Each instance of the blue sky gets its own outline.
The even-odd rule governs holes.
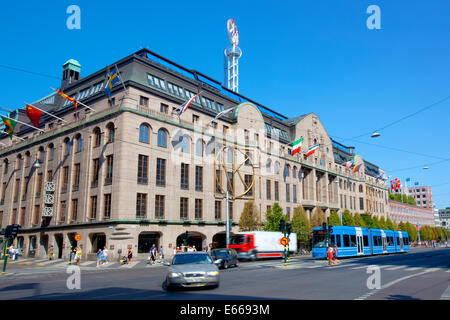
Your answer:
[[[292,1],[240,1],[228,6],[226,1],[99,1],[44,1],[6,2],[0,12],[0,64],[60,77],[63,62],[73,57],[82,64],[82,75],[88,75],[144,47],[156,52],[180,64],[200,71],[220,81],[223,77],[223,50],[229,43],[225,22],[232,17],[237,23],[243,55],[240,61],[240,87],[239,92],[290,117],[312,112],[318,114],[330,136],[346,144],[355,146],[358,154],[385,169],[388,174],[432,187],[437,208],[450,207],[450,161],[439,162],[443,159],[450,159],[448,122],[450,118],[450,99],[382,131],[379,138],[373,139],[368,135],[352,140],[348,139],[379,128],[429,105],[450,96],[450,2],[443,0],[415,1],[350,0]],[[34,101],[50,93],[49,86],[58,86],[58,80],[20,72],[0,67],[0,106],[12,109],[23,107],[23,101]],[[74,4],[81,8],[81,30],[70,30],[66,27],[67,7]],[[381,30],[369,30],[365,24],[369,16],[366,12],[369,5],[378,5],[381,10]],[[402,149],[410,152],[395,151],[391,149]],[[429,170],[421,169],[428,164]]]

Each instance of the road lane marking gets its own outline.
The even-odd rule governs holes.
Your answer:
[[[405,271],[415,271],[423,269],[423,267],[408,267],[410,268],[406,268]]]
[[[450,300],[450,285],[444,292],[440,298],[440,300]],[[449,272],[448,270],[447,272]]]
[[[394,267],[390,268],[385,269],[387,270],[396,270],[407,267],[403,265]]]
[[[351,268],[353,270],[361,269],[366,268],[370,265],[365,265],[363,266],[362,266]]]

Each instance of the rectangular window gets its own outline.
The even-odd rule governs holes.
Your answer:
[[[203,167],[199,166],[196,166],[195,179],[195,185],[196,191],[203,191]]]
[[[147,74],[149,84],[154,87],[158,88],[159,89],[166,90],[165,84],[164,80],[158,77],[154,76],[150,74]]]
[[[216,170],[216,175],[214,180],[215,186],[215,192],[218,193],[222,193],[222,177],[221,170]]]
[[[12,212],[10,224],[16,224],[17,222],[17,209],[13,209],[13,212]]]
[[[184,163],[181,163],[181,182],[180,180],[181,185],[180,187],[185,190],[189,189],[189,165]]]
[[[268,180],[266,182],[266,196],[267,200],[271,200],[271,182],[272,181]]]
[[[288,184],[286,184],[286,202],[290,202],[290,185]]]
[[[245,190],[249,189],[249,191],[245,194],[248,196],[253,196],[254,194],[253,190],[254,188],[253,184],[252,186],[253,180],[253,175],[246,175],[244,176],[245,186]]]
[[[296,185],[293,185],[293,202],[296,203],[297,203],[297,190]]]
[[[76,188],[78,191],[78,187],[80,182],[80,164],[75,164],[74,166],[74,170],[73,185],[74,189]]]
[[[40,197],[42,189],[43,179],[43,174],[41,173],[40,172],[37,176],[36,193],[36,197]],[[68,167],[64,167],[67,168],[66,177],[67,181],[68,180]],[[67,186],[67,182],[66,183],[66,188]]]
[[[346,247],[350,247],[350,236],[345,234],[343,236],[343,246]]]
[[[95,159],[93,159],[92,182],[97,183],[99,178],[99,158]]]
[[[105,194],[104,197],[104,218],[108,218],[107,219],[111,217],[111,194]]]
[[[222,203],[222,201],[220,201],[216,200],[215,203],[215,219],[217,220],[221,220]]]
[[[364,242],[363,246],[365,247],[368,247],[369,246],[368,237],[369,236],[364,235],[363,238],[363,244]]]
[[[48,170],[47,173],[46,181],[50,181],[49,182],[53,180],[53,174],[52,170]]]
[[[363,211],[364,209],[364,199],[361,197],[359,198],[360,202],[360,210]]]
[[[232,220],[233,218],[233,202],[229,201],[228,203],[229,209],[228,207],[229,213],[229,219]]]
[[[147,201],[147,194],[139,193],[137,193],[136,206],[136,217],[138,218],[142,218],[146,217]]]
[[[61,201],[60,204],[60,212],[59,221],[61,222],[65,222],[66,218],[66,201]]]
[[[106,168],[105,185],[110,184],[112,183],[113,171],[113,155],[110,155],[106,156],[106,164],[107,164]]]
[[[142,155],[138,155],[138,172],[137,183],[140,184],[148,184],[148,156]]]
[[[159,186],[165,186],[165,181],[166,165],[166,161],[165,159],[157,158],[156,178],[156,185]]]
[[[274,182],[275,192],[275,201],[279,201],[279,182],[277,181]]]
[[[194,123],[198,123],[199,121],[199,116],[195,115],[193,115],[192,118],[192,122]]]
[[[78,200],[77,199],[73,199],[72,201],[71,216],[71,221],[73,222],[77,221],[78,204]]]
[[[351,247],[356,247],[356,235],[351,235],[350,238],[351,243]]]
[[[28,177],[24,177],[22,188],[22,199],[24,200],[26,198],[28,187],[29,179]]]
[[[203,217],[203,203],[202,199],[195,199],[195,219],[202,219]]]
[[[146,97],[140,96],[140,103],[139,101],[140,106],[147,107],[148,107],[149,101],[150,100]]]
[[[184,93],[183,88],[172,83],[168,82],[168,86],[169,92],[175,95],[183,98],[185,97]]]
[[[2,185],[1,197],[1,201],[3,205],[5,199],[6,193],[6,185],[7,185],[5,181]],[[1,224],[1,220],[0,222]]]
[[[33,225],[38,225],[40,216],[40,205],[35,205],[34,210],[34,212],[32,222]]]
[[[164,203],[165,205],[164,199],[165,201],[165,196],[161,195],[156,195],[155,198],[155,218],[158,219],[163,219],[164,217]]]
[[[339,247],[341,247],[341,235],[336,235],[336,245]]]
[[[91,196],[90,199],[90,219],[94,220],[96,219],[97,211],[97,196]]]
[[[188,198],[180,198],[180,219],[187,220],[188,218]]]
[[[168,114],[169,107],[168,106],[168,105],[161,103],[160,108],[160,112],[163,113]]]
[[[19,191],[20,183],[20,179],[16,179],[15,181],[14,188],[14,202],[17,202],[18,200]]]
[[[187,89],[185,89],[187,98],[190,99],[196,95],[195,93]],[[197,104],[200,104],[200,99],[198,95],[194,100]]]

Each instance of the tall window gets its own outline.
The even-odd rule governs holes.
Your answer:
[[[22,190],[22,199],[24,200],[26,198],[28,186],[29,181],[29,177],[25,176],[23,181]]]
[[[34,212],[32,222],[33,225],[38,225],[39,221],[40,213],[40,205],[35,205],[34,210]]]
[[[168,105],[161,103],[160,108],[160,112],[163,113],[168,114],[168,109],[169,109]]]
[[[149,103],[149,99],[146,97],[140,96],[140,106],[147,107],[148,107]]]
[[[3,205],[5,199],[6,193],[6,188],[7,184],[5,181],[2,185],[1,196],[1,201]],[[1,220],[0,222],[1,224]]]
[[[234,177],[232,172],[227,172],[227,191],[231,194],[233,192],[234,182]]]
[[[78,199],[73,199],[72,202],[72,208],[71,221],[77,221],[78,202]]]
[[[148,156],[143,155],[139,155],[138,158],[138,172],[137,183],[140,184],[148,184]]]
[[[163,129],[159,129],[158,132],[158,138],[157,143],[159,147],[167,148],[167,134],[165,130]]]
[[[161,195],[156,195],[155,198],[155,218],[158,219],[163,219],[164,217],[164,200],[165,196]]]
[[[230,201],[228,203],[229,209],[228,207],[229,211],[229,219],[232,220],[233,218],[233,203],[234,202]]]
[[[14,188],[14,202],[17,202],[18,200],[19,191],[20,183],[20,179],[16,179],[15,181]]]
[[[189,187],[189,165],[184,163],[182,163],[181,166],[181,189],[188,189]]]
[[[81,152],[82,150],[83,144],[83,140],[81,135],[78,135],[76,139],[76,152]]]
[[[49,161],[52,161],[54,159],[55,149],[54,145],[52,144],[51,143],[48,147]]]
[[[181,151],[185,153],[189,153],[189,141],[188,137],[184,136],[182,138],[181,147]]]
[[[216,200],[215,203],[215,219],[217,220],[221,220],[222,203],[222,201],[218,200]]]
[[[100,127],[99,129],[98,127],[94,129],[94,147],[96,147],[100,146],[101,142],[101,132]]]
[[[10,224],[15,224],[17,221],[17,209],[13,209],[12,215],[11,216],[11,220]]]
[[[296,203],[297,203],[297,189],[295,183],[293,186],[293,202]]]
[[[286,184],[286,202],[290,202],[290,185],[288,184]]]
[[[204,144],[202,140],[200,138],[198,141],[197,139],[196,146],[196,152],[195,150],[196,155],[201,157],[203,156]]]
[[[104,218],[108,218],[107,219],[111,217],[111,194],[105,194],[104,197]]]
[[[106,156],[106,163],[107,163],[105,180],[105,184],[110,184],[112,183],[113,171],[113,155],[110,155]]]
[[[66,218],[66,201],[61,201],[60,204],[60,209],[59,222],[65,222]]]
[[[73,188],[77,190],[80,182],[80,165],[79,163],[74,165],[74,169],[73,184]]]
[[[147,201],[147,194],[141,193],[137,193],[136,208],[136,217],[138,218],[142,218],[146,217]]]
[[[156,177],[156,185],[159,186],[165,186],[165,181],[166,165],[166,161],[165,159],[157,158]]]
[[[93,185],[97,186],[95,185],[98,183],[99,175],[99,158],[95,159],[93,159],[92,181]]]
[[[253,192],[254,186],[252,185],[253,181],[253,175],[246,175],[244,176],[245,186],[246,191],[249,187],[250,188],[248,192],[245,194],[248,196],[253,196],[254,193]]]
[[[42,188],[43,180],[43,174],[41,173],[40,172],[37,176],[36,193],[36,197],[40,197]],[[68,176],[68,173],[67,174]]]
[[[96,219],[97,211],[97,196],[91,196],[90,199],[90,219],[94,220]]]
[[[139,138],[139,142],[148,143],[149,143],[149,139],[150,137],[149,135],[150,131],[150,127],[146,124],[142,124],[140,125]]]
[[[188,219],[188,198],[180,198],[180,219]]]
[[[196,166],[195,177],[195,187],[196,191],[202,191],[203,189],[203,167],[199,166]]]
[[[64,168],[63,166],[62,179],[62,186],[63,188],[67,188],[69,177],[69,168],[70,167],[66,166]]]
[[[202,199],[195,199],[195,219],[202,219],[203,217],[203,203]]]
[[[268,180],[266,182],[266,196],[267,200],[271,200],[271,182],[272,181]]]
[[[107,126],[107,130],[108,138],[107,142],[109,143],[113,143],[115,139],[115,130],[114,125],[113,123],[109,123]]]
[[[216,170],[215,183],[215,192],[217,193],[221,193],[222,191],[222,175],[221,170]]]
[[[70,139],[68,138],[66,138],[64,142],[64,155],[66,156],[70,155],[71,143]]]
[[[38,151],[38,158],[40,162],[40,163],[44,163],[45,161],[45,151],[43,147],[40,147]]]
[[[274,181],[275,195],[275,201],[279,201],[279,183],[278,181]]]

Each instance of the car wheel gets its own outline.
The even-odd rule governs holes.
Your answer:
[[[217,283],[216,285],[210,286],[214,289],[217,289],[219,287],[219,283]]]
[[[256,253],[252,253],[250,257],[251,262],[252,261],[256,261]]]
[[[228,261],[224,261],[223,266],[224,269],[228,269]]]
[[[164,290],[170,291],[171,287],[167,284],[167,280],[165,280],[162,284],[163,291]]]

